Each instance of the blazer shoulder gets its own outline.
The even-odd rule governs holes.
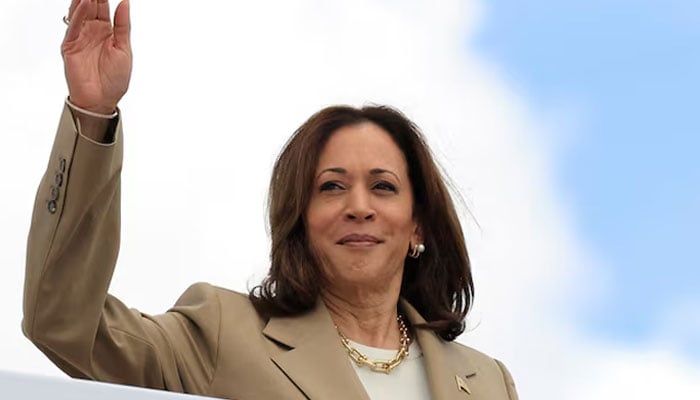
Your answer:
[[[456,362],[468,362],[476,370],[483,372],[495,373],[500,375],[505,367],[504,367],[503,363],[487,354],[458,342],[454,341],[447,343],[451,350],[447,353],[457,358]]]
[[[496,367],[495,360],[494,358],[480,351],[456,341],[451,341],[453,342],[448,342],[448,346],[450,346],[451,353],[457,355],[466,359],[471,363],[477,366],[487,366]]]
[[[246,294],[221,287],[205,282],[197,282],[190,285],[183,293],[178,301],[178,302],[199,301],[207,300],[212,301],[218,297],[226,297],[226,300],[233,301],[248,301],[248,295]]]
[[[198,282],[189,286],[176,302],[175,309],[190,308],[216,308],[220,312],[230,312],[234,310],[241,313],[257,313],[253,304],[249,298],[248,294],[235,291],[217,286],[204,282]]]
[[[204,282],[199,282],[191,285],[180,297],[172,310],[185,314],[193,318],[203,317],[209,320],[229,319],[233,319],[241,323],[245,320],[255,321],[256,325],[260,323],[265,323],[267,319],[259,314],[249,297],[247,293],[243,293],[220,287]]]

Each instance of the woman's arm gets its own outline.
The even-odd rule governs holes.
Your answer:
[[[28,241],[25,281],[23,330],[26,336],[58,366],[71,376],[176,391],[205,394],[214,372],[218,342],[210,336],[218,333],[220,310],[214,292],[198,285],[187,292],[173,311],[155,317],[147,316],[127,307],[107,292],[117,259],[120,235],[120,177],[123,147],[121,122],[117,120],[113,144],[98,143],[80,134],[70,109],[66,106],[63,112],[48,166],[38,189]]]
[[[70,24],[62,47],[71,102],[76,106],[65,105],[47,168],[37,192],[28,242],[25,282],[23,331],[55,364],[72,376],[133,385],[195,393],[205,393],[213,374],[217,343],[206,335],[218,326],[219,309],[211,291],[204,290],[205,295],[192,295],[203,291],[200,287],[181,299],[180,309],[155,317],[147,316],[129,308],[107,293],[118,255],[120,232],[120,187],[123,147],[121,117],[101,118],[89,114],[111,114],[126,90],[131,69],[131,52],[128,41],[128,2],[122,2],[117,9],[113,29],[107,13],[109,8],[106,0],[74,0],[69,15]]]
[[[206,394],[215,370],[220,309],[214,291],[200,285],[193,287],[182,297],[173,311],[153,317],[128,308],[107,292],[118,256],[120,233],[120,186],[123,145],[121,122],[117,120],[114,142],[102,144],[80,134],[70,109],[66,106],[63,112],[48,166],[37,193],[29,236],[25,280],[23,329],[26,336],[58,366],[71,376],[146,387],[201,394]]]
[[[100,144],[80,134],[70,109],[65,105],[47,168],[37,191],[28,242],[25,280],[23,329],[25,334],[60,367],[73,376],[100,379],[94,370],[92,347],[100,328],[102,310],[107,301],[107,291],[116,261],[119,245],[120,217],[120,175],[122,155],[121,125],[117,122],[115,142],[110,144]]]

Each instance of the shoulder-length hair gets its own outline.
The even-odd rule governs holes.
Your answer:
[[[312,192],[314,176],[322,149],[332,134],[340,128],[371,121],[388,132],[405,156],[414,197],[414,216],[421,229],[427,250],[417,259],[406,257],[400,294],[425,318],[426,323],[415,327],[433,330],[445,340],[453,340],[464,331],[464,320],[473,302],[474,290],[469,258],[462,230],[454,204],[440,172],[418,127],[399,111],[387,106],[367,106],[360,108],[345,106],[332,106],[317,112],[296,131],[285,145],[274,166],[269,188],[268,206],[271,241],[271,266],[264,280],[250,291],[249,297],[259,311],[268,315],[291,316],[300,314],[311,309],[319,298],[323,281],[320,267],[309,246],[305,223],[305,216]]]

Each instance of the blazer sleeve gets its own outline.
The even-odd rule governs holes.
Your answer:
[[[101,144],[81,135],[68,107],[64,107],[48,166],[39,186],[35,201],[27,249],[22,328],[25,335],[59,367],[71,376],[123,384],[203,394],[211,381],[216,362],[219,309],[215,291],[206,285],[196,285],[185,293],[173,310],[158,316],[147,316],[129,308],[107,292],[117,259],[120,236],[120,174],[122,167],[123,141],[121,118],[117,121],[113,144]]]

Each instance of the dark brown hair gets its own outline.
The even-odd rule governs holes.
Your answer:
[[[321,291],[321,269],[309,246],[304,220],[313,187],[313,180],[320,154],[329,137],[340,128],[370,121],[387,131],[403,153],[407,162],[409,178],[413,187],[414,214],[421,229],[427,250],[417,259],[406,257],[400,295],[410,302],[428,323],[415,327],[433,330],[445,340],[453,340],[464,331],[464,321],[473,301],[474,290],[469,259],[460,223],[451,197],[428,147],[417,126],[400,112],[388,106],[367,106],[360,108],[333,106],[324,109],[315,114],[300,127],[289,140],[275,163],[270,183],[268,205],[271,242],[271,267],[264,281],[250,291],[249,297],[259,311],[271,315],[293,316],[309,310],[315,305]]]

